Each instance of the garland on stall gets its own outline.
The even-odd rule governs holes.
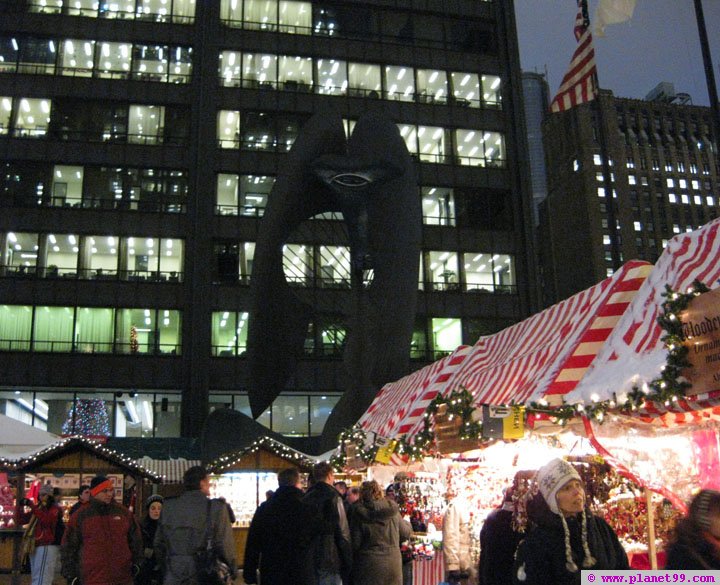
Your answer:
[[[346,467],[348,460],[348,448],[351,444],[355,446],[355,453],[367,464],[373,463],[379,447],[374,441],[369,444],[366,432],[357,425],[341,432],[338,438],[338,443],[337,452],[331,456],[330,463],[336,471],[340,471]]]
[[[616,398],[606,401],[595,401],[590,405],[579,404],[550,407],[545,400],[530,403],[525,411],[529,414],[545,414],[550,416],[563,426],[574,417],[583,416],[602,422],[608,411],[618,411],[626,413],[636,410],[648,402],[660,402],[667,406],[685,396],[686,390],[692,386],[682,375],[682,370],[690,365],[687,358],[689,349],[682,343],[685,339],[680,316],[687,308],[692,300],[711,289],[696,279],[686,293],[674,291],[668,284],[665,288],[665,293],[661,293],[665,300],[662,304],[662,312],[657,319],[659,325],[666,332],[662,339],[668,351],[666,362],[662,369],[660,376],[641,387],[635,386],[622,403],[618,403]]]
[[[711,289],[696,279],[686,293],[675,291],[667,284],[662,295],[665,299],[661,306],[663,310],[656,320],[665,333],[662,340],[668,351],[666,362],[659,377],[640,387],[634,387],[621,402],[615,397],[606,401],[595,400],[590,404],[565,404],[555,407],[542,400],[526,405],[526,416],[547,415],[555,423],[566,426],[570,420],[583,416],[602,422],[609,412],[631,413],[649,402],[662,402],[666,407],[684,397],[687,390],[691,385],[682,375],[682,370],[690,365],[687,358],[689,349],[682,344],[685,338],[680,317],[692,300]],[[459,439],[482,439],[482,422],[473,420],[473,396],[464,386],[446,396],[438,394],[428,406],[424,414],[423,427],[411,440],[406,435],[399,438],[395,451],[417,461],[433,451],[436,438],[433,428],[434,418],[441,406],[445,405],[448,417],[461,416],[462,423],[459,433]],[[374,459],[379,447],[373,443],[368,445],[367,434],[360,428],[356,426],[343,431],[339,437],[338,453],[331,458],[331,462],[336,469],[341,469],[347,464],[347,445],[354,444],[358,455],[369,465]]]
[[[482,423],[473,419],[473,413],[475,409],[473,404],[474,396],[464,387],[460,385],[460,390],[456,390],[445,396],[438,394],[428,406],[424,414],[423,429],[416,434],[413,441],[409,442],[406,436],[401,437],[398,443],[398,453],[407,455],[412,459],[420,459],[427,453],[431,451],[436,438],[432,427],[435,416],[443,405],[450,421],[455,415],[461,418],[462,424],[459,430],[458,439],[482,439]]]

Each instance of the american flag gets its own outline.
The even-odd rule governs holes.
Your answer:
[[[574,33],[578,44],[570,63],[569,68],[563,79],[559,89],[550,106],[551,112],[559,112],[567,110],[575,106],[595,99],[597,95],[597,75],[592,36],[590,31],[587,7],[587,0],[578,0],[578,11],[575,22]]]

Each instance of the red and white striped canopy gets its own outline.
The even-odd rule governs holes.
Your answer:
[[[650,274],[638,291],[630,306],[617,325],[580,383],[567,397],[567,402],[575,402],[610,399],[614,392],[620,399],[635,386],[640,387],[658,377],[666,361],[667,351],[662,341],[663,331],[656,320],[662,310],[663,296],[666,284],[676,291],[685,291],[698,279],[711,289],[717,288],[720,282],[720,219],[716,219],[700,229],[676,236],[670,241]],[[667,413],[691,412],[704,407],[704,400],[714,400],[714,394],[708,394],[706,398],[692,398],[669,405],[649,407],[643,414],[649,416],[662,416],[668,425],[685,417],[663,416]],[[697,388],[695,393],[709,393],[720,388]]]
[[[439,393],[447,395],[463,386],[472,393],[475,405],[523,403],[530,398],[548,395],[561,396],[573,389],[593,360],[652,267],[648,262],[633,261],[626,264],[611,277],[580,293],[496,334],[480,338],[473,347],[462,346],[449,356],[382,388],[368,410],[359,421],[362,428],[386,437],[413,436],[423,428],[423,415],[428,404]]]

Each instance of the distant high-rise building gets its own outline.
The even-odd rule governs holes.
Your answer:
[[[545,75],[533,72],[522,72],[524,107],[527,132],[528,152],[532,189],[533,213],[534,223],[536,227],[539,221],[538,208],[547,195],[547,187],[545,157],[542,135],[542,122],[548,114],[549,100],[549,89]]]
[[[620,263],[633,259],[656,260],[669,240],[676,234],[695,229],[718,216],[720,187],[716,146],[712,142],[712,117],[710,108],[654,101],[617,98],[609,91],[602,90],[597,101],[546,118],[543,129],[547,162],[548,197],[542,205],[539,244],[545,284],[546,304],[563,299],[602,280],[615,270],[611,245],[615,236]],[[599,130],[601,119],[605,132],[610,177],[606,177]],[[617,226],[613,235],[612,218]]]
[[[364,111],[378,110],[395,123],[414,160],[422,209],[421,254],[406,261],[420,266],[415,326],[408,352],[408,371],[420,367],[455,348],[521,319],[533,312],[534,285],[529,227],[532,223],[519,64],[513,2],[458,0],[451,2],[187,0],[0,0],[0,380],[0,412],[58,433],[74,431],[72,411],[82,400],[104,400],[113,436],[198,437],[211,410],[228,407],[248,413],[247,335],[255,245],[273,185],[301,128],[314,112],[329,107],[340,112],[349,133]],[[343,218],[329,212],[309,219],[283,246],[284,276],[298,296],[315,308],[297,370],[259,422],[288,435],[317,435],[344,388],[343,352],[351,307],[349,240]]]

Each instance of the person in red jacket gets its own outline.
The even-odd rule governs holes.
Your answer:
[[[114,487],[111,481],[102,475],[92,479],[90,486],[91,498],[89,505],[80,509],[70,517],[64,537],[61,551],[62,563],[62,575],[67,579],[69,584],[96,585],[133,585],[133,579],[143,558],[143,547],[141,531],[137,522],[129,510],[114,501]]]
[[[55,502],[52,485],[46,483],[40,487],[38,494],[38,504],[34,505],[29,499],[24,503],[32,506],[32,516],[36,518],[36,525],[34,533],[35,539],[35,549],[30,559],[32,585],[51,585],[53,580],[57,561],[59,556],[60,546],[64,524],[62,518],[62,511]]]

